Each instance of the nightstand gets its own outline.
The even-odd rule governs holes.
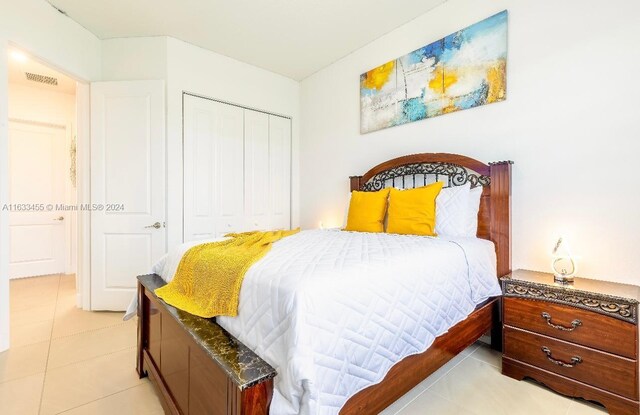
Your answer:
[[[640,415],[638,365],[638,306],[640,298],[640,287],[582,278],[576,278],[573,284],[556,284],[552,274],[521,270],[517,270],[501,279],[503,295],[503,358],[502,373],[517,380],[527,377],[537,380],[559,393],[598,402],[605,406],[611,415]]]

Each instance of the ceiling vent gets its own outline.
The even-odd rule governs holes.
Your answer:
[[[27,80],[44,84],[56,86],[58,85],[58,79],[56,78],[28,72],[25,72],[25,73]]]

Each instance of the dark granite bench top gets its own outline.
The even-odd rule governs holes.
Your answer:
[[[214,319],[207,319],[193,315],[169,305],[154,295],[154,290],[165,285],[165,281],[155,274],[137,276],[139,281],[159,303],[163,305],[166,309],[194,340],[228,375],[241,390],[254,386],[276,376],[276,370],[247,347],[217,324]]]

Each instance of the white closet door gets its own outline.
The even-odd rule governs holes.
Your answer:
[[[269,195],[270,191],[269,122],[269,115],[257,111],[245,110],[245,150],[244,154],[245,170],[245,182],[244,186],[245,198],[245,230],[267,230],[271,227],[270,216]]]
[[[185,96],[184,101],[184,240],[189,241],[221,236],[229,232],[243,231],[244,225],[244,196],[243,189],[244,169],[243,165],[244,145],[244,131],[243,112],[241,108],[191,96]]]
[[[270,217],[270,225],[272,229],[289,229],[291,225],[291,124],[291,120],[281,117],[269,115],[269,165],[270,187],[269,195]]]

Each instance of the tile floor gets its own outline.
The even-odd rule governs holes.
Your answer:
[[[0,415],[61,414],[69,415],[92,414],[145,415],[164,414],[151,385],[147,379],[139,380],[135,371],[136,320],[122,321],[123,313],[103,312],[87,312],[76,308],[75,281],[73,274],[11,280],[11,350],[0,354]]]
[[[11,337],[12,347],[8,352],[0,353],[0,415],[58,414],[77,415],[85,414],[150,415],[164,413],[148,379],[138,379],[135,370],[136,320],[122,322],[122,313],[100,312],[86,312],[75,308],[75,286],[74,275],[31,278],[11,281]],[[518,382],[500,374],[500,355],[478,342],[467,349],[384,411],[380,415],[476,415],[493,414],[526,415],[602,415],[606,413],[602,408],[582,401],[562,397],[532,382]]]

